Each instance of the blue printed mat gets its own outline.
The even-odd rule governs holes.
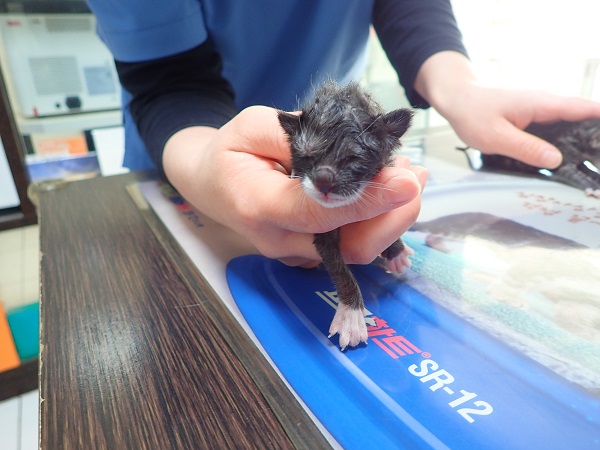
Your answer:
[[[369,344],[341,353],[335,337],[327,338],[329,325],[334,313],[336,294],[327,273],[320,269],[307,270],[289,267],[261,256],[243,256],[230,261],[227,270],[229,287],[239,308],[261,343],[290,385],[337,441],[346,449],[362,448],[541,449],[585,449],[600,448],[600,400],[455,315],[429,298],[375,266],[352,267],[362,289],[368,311]]]

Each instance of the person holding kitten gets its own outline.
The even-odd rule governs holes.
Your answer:
[[[245,1],[225,0],[87,0],[98,21],[98,33],[113,54],[124,93],[124,121],[126,133],[125,165],[134,170],[156,167],[187,200],[205,214],[245,236],[264,254],[292,265],[313,265],[320,259],[313,245],[313,235],[341,227],[342,252],[347,263],[370,263],[413,224],[420,210],[420,193],[428,176],[424,168],[410,166],[405,158],[397,158],[393,166],[382,169],[375,180],[383,186],[367,202],[330,209],[306,200],[289,177],[290,160],[289,146],[274,108],[290,111],[323,80],[331,77],[343,84],[359,77],[365,62],[369,28],[372,24],[414,108],[433,107],[443,115],[466,144],[488,153],[504,154],[539,167],[554,168],[561,162],[560,152],[547,142],[521,131],[531,123],[600,118],[600,104],[581,99],[562,97],[534,91],[514,91],[482,86],[474,76],[449,0],[291,0],[283,2],[264,0]]]

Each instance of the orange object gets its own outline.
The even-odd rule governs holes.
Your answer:
[[[2,304],[0,302],[0,372],[12,369],[17,367],[20,365],[20,361],[16,347],[9,326]]]
[[[36,152],[42,155],[85,155],[88,151],[88,147],[84,135],[64,136],[57,136],[49,137],[41,135],[43,136],[33,136],[32,138]]]

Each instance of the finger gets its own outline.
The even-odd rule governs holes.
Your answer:
[[[325,208],[307,195],[301,187],[299,180],[291,180],[279,173],[273,171],[264,173],[262,177],[256,179],[253,186],[248,188],[256,189],[261,194],[261,204],[256,206],[262,209],[256,213],[266,217],[279,227],[295,232],[314,233],[325,232],[349,223],[370,219],[412,201],[422,191],[422,184],[415,171],[406,169],[393,167],[385,167],[376,177],[373,183],[366,188],[361,199],[352,204],[335,208]]]
[[[555,122],[560,120],[571,121],[580,121],[593,118],[600,118],[600,103],[583,98],[573,97],[565,97],[553,95],[545,95],[542,106],[536,109],[533,119],[534,122],[546,123]]]
[[[595,118],[600,118],[600,103],[582,98],[557,96],[557,95],[544,94],[538,106],[533,112],[531,122],[550,123],[560,121],[580,121]],[[538,137],[508,129],[507,134],[508,139],[506,152],[498,151],[499,154],[505,154],[528,164],[538,167],[555,168],[562,162],[562,154],[556,147]],[[515,132],[509,134],[511,130]]]
[[[411,171],[415,174],[421,186],[421,193],[425,187],[428,177],[428,171],[429,170],[424,167],[418,166],[413,166],[409,167],[410,172]]]
[[[502,137],[499,139],[495,139],[486,146],[485,152],[503,155],[519,160],[525,163],[536,167],[553,168],[557,167],[562,161],[562,154],[556,147],[544,140],[521,130],[506,120],[499,128],[497,135]]]
[[[406,205],[388,212],[366,221],[349,224],[341,228],[341,246],[344,259],[347,263],[366,264],[371,262],[406,232],[416,221],[421,207],[421,198],[417,197]]]
[[[223,144],[230,150],[252,154],[281,162],[288,163],[291,159],[289,144],[285,133],[279,122],[276,109],[263,106],[252,106],[243,110],[222,128],[225,132],[227,141]]]
[[[310,260],[305,258],[293,257],[287,257],[283,258],[280,258],[279,261],[288,266],[293,267],[299,267],[307,269],[313,268],[319,265],[322,261],[318,261]]]
[[[421,205],[421,199],[418,197],[404,206],[371,219],[346,225],[341,228],[341,249],[344,259],[347,263],[366,264],[371,262],[408,230],[417,219]],[[298,266],[308,268],[314,267],[319,264],[321,259],[313,245],[314,235],[305,233],[288,233],[277,241],[277,247],[262,248],[258,247],[260,252],[271,258],[277,259],[289,266]],[[266,240],[270,247],[272,240]]]
[[[410,167],[410,158],[406,156],[400,155],[396,155],[394,158],[393,162],[394,162],[393,166],[395,167],[408,168]]]
[[[321,258],[314,245],[314,234],[306,233],[299,233],[289,232],[283,239],[276,241],[269,238],[269,246],[276,242],[277,247],[273,249],[274,254],[268,255],[269,257],[281,260],[284,264],[292,266],[299,266],[310,265],[315,262],[320,262]],[[261,253],[265,254],[262,250]]]
[[[413,225],[417,218],[421,207],[421,199],[418,197],[404,206],[371,219],[346,225],[341,228],[341,249],[345,262],[353,264],[366,264],[371,262],[399,238]],[[317,266],[321,259],[313,245],[314,235],[302,233],[290,233],[279,242],[275,252],[282,252],[286,254],[263,252],[289,266],[298,266],[306,268],[311,268]]]
[[[419,197],[404,206],[371,219],[346,225],[341,228],[341,249],[344,259],[347,263],[360,264],[366,264],[371,262],[399,238],[413,225],[417,218],[421,207],[421,199]],[[320,263],[320,258],[313,244],[314,234],[291,233],[280,244],[279,249],[285,247],[286,254],[295,255],[278,257],[280,261],[289,266],[298,266],[308,268],[314,267]]]

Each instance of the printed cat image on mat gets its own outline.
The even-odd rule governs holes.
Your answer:
[[[435,250],[439,257],[426,256],[422,265],[453,264],[457,265],[454,281],[445,280],[441,276],[436,280],[435,271],[425,270],[419,264],[415,268],[417,272],[428,272],[435,282],[440,283],[472,307],[492,319],[485,322],[493,333],[511,337],[507,342],[517,346],[528,355],[571,379],[586,378],[585,387],[600,395],[600,276],[600,249],[589,248],[581,244],[493,214],[465,212],[441,217],[425,222],[418,222],[411,228],[411,232],[421,235],[425,246]],[[585,361],[585,367],[577,373],[573,373],[573,360]]]

